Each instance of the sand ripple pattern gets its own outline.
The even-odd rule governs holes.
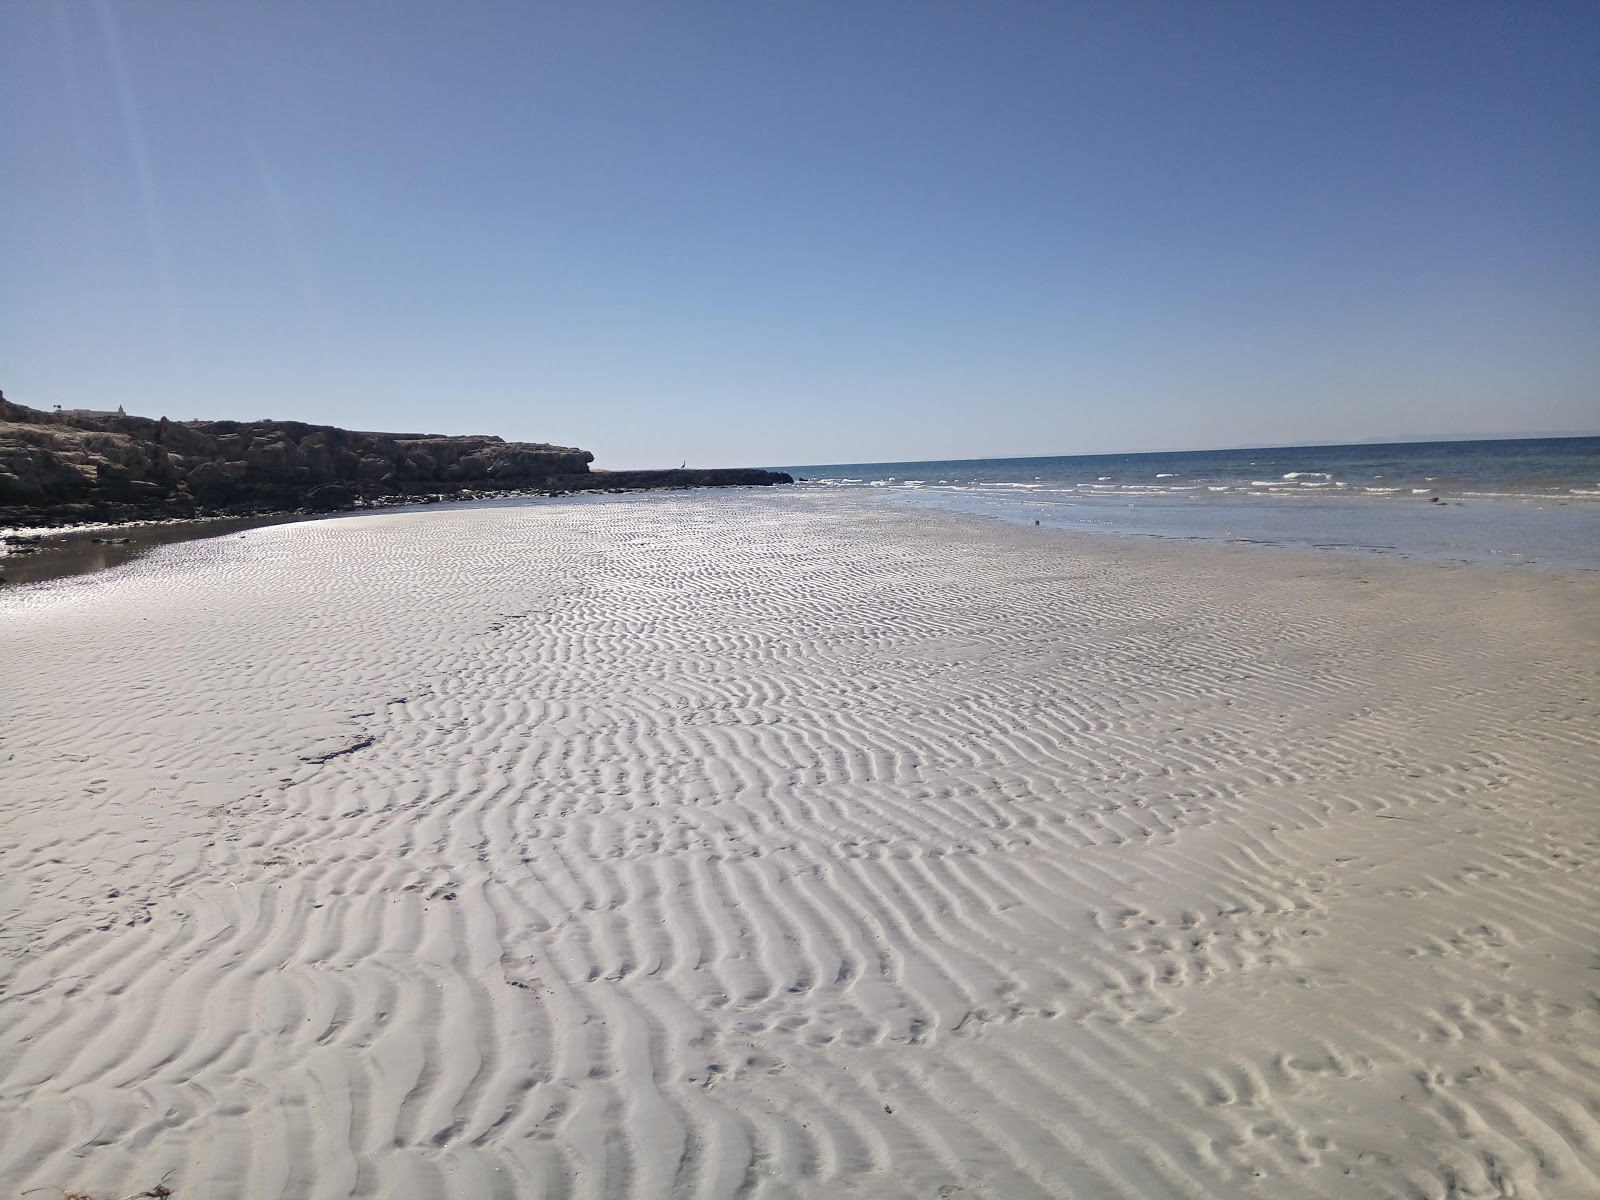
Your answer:
[[[167,549],[115,573],[0,596],[5,707],[0,772],[0,1195],[53,1187],[127,1195],[165,1176],[181,1197],[1574,1197],[1600,1195],[1600,719],[1600,580],[1091,539],[899,513],[838,496],[726,494],[527,503],[281,526]]]

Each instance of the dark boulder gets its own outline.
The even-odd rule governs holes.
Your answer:
[[[305,495],[305,506],[315,511],[327,512],[347,510],[355,507],[356,495],[352,488],[338,484],[325,484],[312,489]]]

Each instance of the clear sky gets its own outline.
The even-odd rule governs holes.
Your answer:
[[[1600,3],[1116,3],[842,0],[725,3],[346,0],[21,0],[0,6],[0,387],[15,401],[192,417],[284,417],[365,428],[476,432],[584,446],[611,467],[900,460],[1600,429]]]

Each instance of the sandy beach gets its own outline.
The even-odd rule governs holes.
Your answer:
[[[43,1188],[123,1198],[161,1183],[186,1197],[1584,1197],[1600,1185],[1600,577],[1092,536],[887,508],[865,498],[751,492],[546,501],[271,526],[158,549],[111,572],[0,592],[0,1197]]]

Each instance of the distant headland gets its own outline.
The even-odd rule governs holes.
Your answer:
[[[365,432],[292,421],[174,421],[129,415],[122,411],[67,410],[41,411],[8,401],[0,392],[0,525],[50,525],[78,522],[123,522],[216,515],[248,515],[306,510],[319,512],[491,494],[540,493],[793,483],[787,473],[754,469],[619,471],[591,470],[591,452],[571,447],[505,441],[498,437]]]

